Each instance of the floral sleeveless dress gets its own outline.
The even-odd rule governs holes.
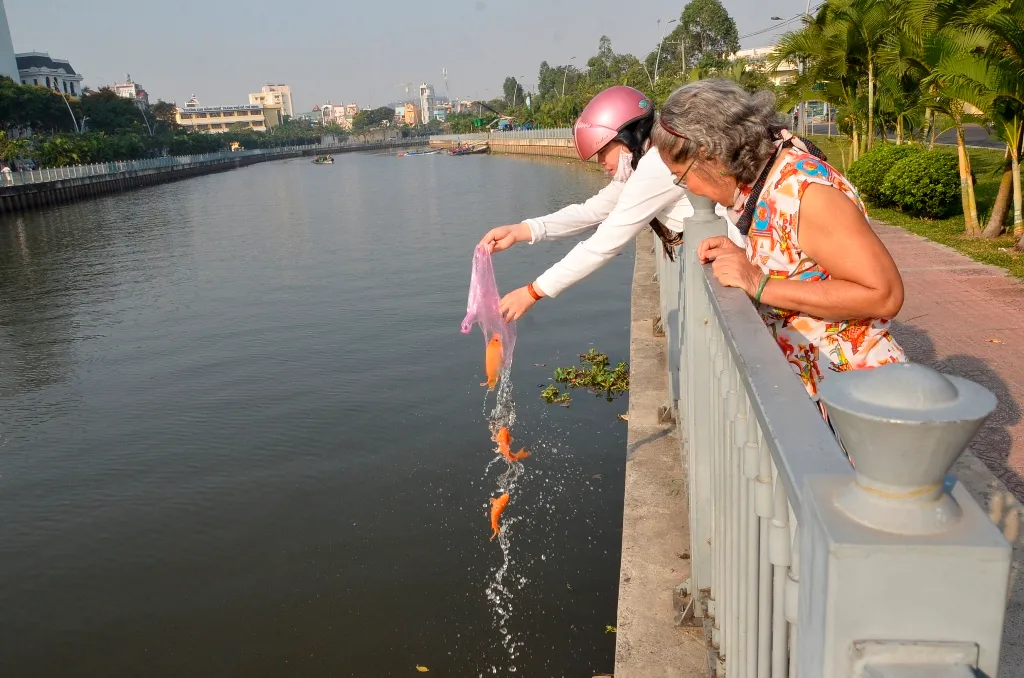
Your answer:
[[[830,274],[801,250],[797,231],[800,202],[808,185],[819,184],[831,186],[843,192],[866,214],[865,207],[854,189],[838,171],[813,155],[790,149],[784,159],[768,176],[756,206],[746,246],[747,258],[772,278],[800,280],[811,284],[831,278]],[[818,385],[828,373],[869,368],[906,361],[906,355],[890,334],[889,319],[874,318],[832,322],[798,312],[780,309],[761,304],[758,310],[794,370],[801,378],[809,395],[817,402]]]

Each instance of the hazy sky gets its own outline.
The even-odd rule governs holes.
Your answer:
[[[378,105],[405,97],[399,83],[427,81],[444,94],[443,67],[448,69],[451,96],[488,99],[499,95],[504,76],[523,76],[527,85],[535,87],[539,63],[562,64],[575,55],[580,66],[595,53],[600,35],[608,34],[616,52],[629,52],[642,57],[659,41],[658,19],[678,19],[686,0],[522,0],[501,3],[494,0],[169,0],[4,0],[16,52],[43,51],[68,60],[93,88],[124,78],[126,71],[156,99],[184,103],[194,92],[206,106],[247,103],[247,94],[272,81],[291,85],[298,111],[326,101]],[[772,15],[788,18],[800,14],[807,4],[800,0],[724,0],[742,36],[772,26]],[[788,27],[741,40],[743,47],[765,46]]]

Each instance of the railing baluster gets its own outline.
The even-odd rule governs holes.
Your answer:
[[[755,496],[759,467],[758,427],[749,397],[744,393],[745,420],[747,427],[747,434],[743,452],[743,494],[742,501],[745,526],[745,568],[743,593],[745,604],[745,652],[744,677],[753,678],[757,675],[759,598],[758,594],[759,540],[759,519],[755,507]]]
[[[770,678],[772,639],[772,567],[769,556],[769,538],[770,520],[773,515],[772,476],[772,463],[770,453],[759,429],[757,440],[757,455],[758,467],[755,491],[755,512],[758,518],[759,528],[758,573],[758,647],[757,678]]]
[[[725,449],[726,473],[727,518],[726,526],[728,575],[727,588],[728,613],[726,620],[728,643],[729,665],[733,673],[737,675],[742,666],[741,651],[742,642],[739,636],[739,585],[740,571],[739,526],[740,522],[739,507],[740,473],[739,452],[741,441],[737,439],[738,430],[737,421],[739,413],[738,378],[731,352],[725,351],[724,358],[726,372],[724,376],[726,391]]]
[[[714,572],[712,580],[711,597],[713,624],[712,645],[719,650],[719,664],[721,664],[723,648],[723,617],[725,613],[724,572],[724,532],[723,509],[724,503],[723,458],[720,442],[721,432],[721,407],[720,382],[721,368],[720,339],[713,319],[709,317],[707,326],[710,337],[711,353],[711,390],[709,402],[711,409],[710,447],[713,467],[713,490],[714,506],[711,519],[713,527],[712,545],[714,553]]]
[[[795,678],[797,662],[795,660],[797,649],[797,611],[800,563],[799,525],[790,505],[789,508],[789,515],[791,538],[791,563],[787,575],[785,595],[785,602],[786,620],[789,626],[790,657],[789,670],[789,678]]]
[[[769,545],[769,557],[774,569],[773,581],[772,678],[786,678],[788,674],[788,646],[787,621],[785,617],[785,586],[791,559],[790,555],[791,537],[788,524],[790,510],[785,486],[780,475],[775,471],[773,510],[773,517],[770,524]]]

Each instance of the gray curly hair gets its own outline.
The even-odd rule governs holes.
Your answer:
[[[722,79],[708,79],[689,83],[675,90],[662,106],[659,120],[652,132],[652,141],[669,161],[684,164],[697,160],[719,160],[727,172],[743,184],[752,184],[774,150],[773,141],[784,126],[775,108],[775,97],[769,92],[749,93],[736,83]],[[694,171],[700,171],[702,163],[698,163]]]

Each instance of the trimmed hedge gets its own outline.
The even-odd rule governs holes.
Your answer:
[[[893,165],[886,176],[881,189],[882,197],[908,213],[929,218],[940,218],[948,215],[954,207],[961,204],[961,190],[957,155],[945,150],[936,150],[911,154]]]
[[[861,157],[850,166],[847,176],[856,187],[862,198],[882,207],[889,203],[882,191],[883,184],[891,168],[901,161],[910,156],[924,152],[920,146],[908,145],[883,144],[874,148]]]

